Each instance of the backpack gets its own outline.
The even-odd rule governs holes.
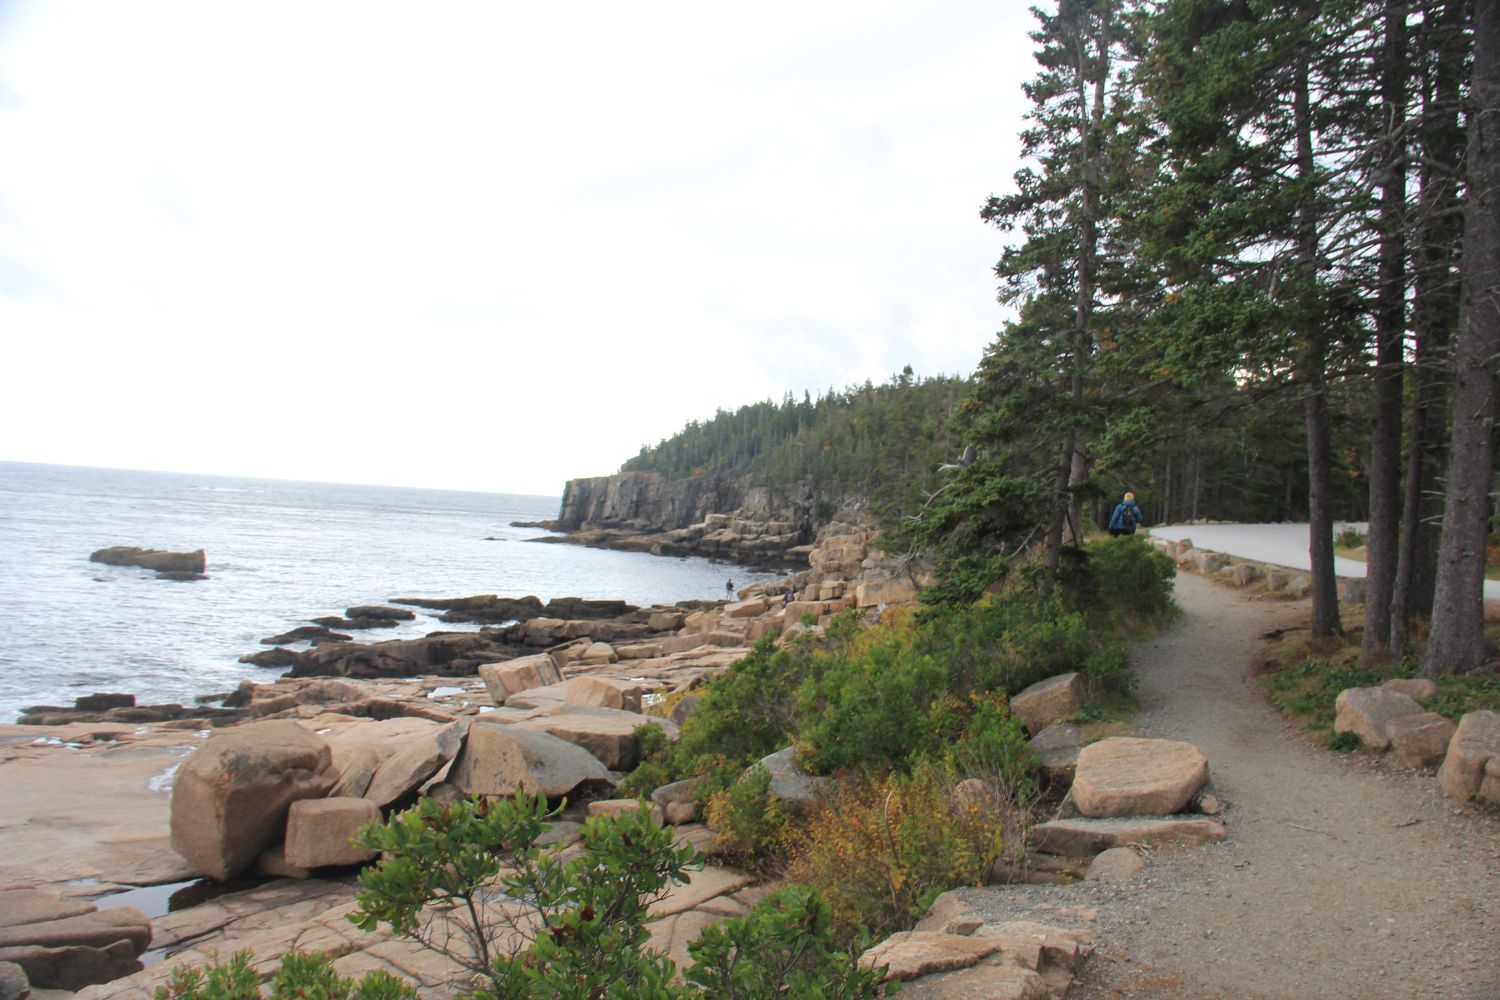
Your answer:
[[[1120,527],[1126,530],[1132,531],[1137,527],[1139,519],[1139,509],[1136,505],[1130,504],[1123,504],[1120,516]]]

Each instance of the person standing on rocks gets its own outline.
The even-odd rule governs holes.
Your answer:
[[[726,600],[733,600],[734,596],[734,584],[732,578],[731,578],[726,581],[725,590],[726,588]]]
[[[1121,503],[1117,505],[1112,514],[1108,524],[1108,530],[1111,537],[1119,537],[1123,535],[1133,535],[1141,521],[1141,512],[1135,500],[1133,492],[1126,492]]]

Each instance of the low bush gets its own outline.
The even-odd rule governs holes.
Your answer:
[[[769,793],[771,774],[764,765],[756,764],[741,774],[739,778],[711,792],[706,801],[705,819],[717,835],[716,850],[742,863],[756,864],[776,854],[781,850],[792,817],[784,806]]]
[[[681,982],[674,961],[648,947],[649,906],[699,862],[692,849],[675,846],[672,831],[654,826],[646,812],[593,818],[584,824],[579,855],[569,862],[539,851],[534,842],[551,815],[542,797],[521,796],[488,804],[476,799],[444,808],[428,799],[384,825],[366,827],[357,842],[386,852],[380,862],[361,873],[358,907],[349,919],[368,931],[385,922],[474,972],[478,986],[464,994],[481,1000],[680,1000],[712,996],[764,1000],[787,996],[855,1000],[882,996],[880,972],[857,968],[857,956],[837,948],[827,905],[811,888],[774,893],[747,913],[726,922],[689,946],[695,962]],[[379,971],[356,981],[338,976],[325,957],[288,954],[269,987],[272,1000],[415,1000],[416,987]],[[246,952],[221,965],[175,970],[169,985],[156,991],[158,1000],[259,1000],[262,986]]]
[[[779,649],[770,637],[757,643],[749,654],[729,666],[728,670],[700,689],[699,703],[682,726],[679,740],[671,743],[656,725],[636,728],[641,750],[641,762],[619,787],[622,794],[644,796],[664,784],[690,777],[703,778],[694,797],[701,803],[736,780],[745,767],[790,744],[795,738],[797,693],[808,672],[811,647],[799,645]]]
[[[800,759],[819,773],[855,767],[885,770],[902,767],[912,755],[931,748],[935,735],[926,716],[930,704],[949,689],[947,664],[930,648],[929,638],[909,616],[893,616],[878,627],[864,629],[840,648],[819,659],[800,689],[797,736]]]
[[[993,863],[1003,852],[1006,827],[1018,828],[1012,813],[1017,808],[1008,790],[983,782],[963,784],[949,767],[924,761],[910,775],[892,774],[882,778],[867,777],[842,782],[824,804],[812,813],[790,853],[787,874],[791,880],[813,886],[827,899],[840,940],[850,941],[867,932],[877,938],[907,927],[923,914],[937,895],[955,886],[984,884]]]
[[[757,1000],[761,998],[790,997],[802,1000],[853,1000],[877,997],[896,992],[894,988],[882,989],[883,971],[859,968],[857,958],[866,943],[861,939],[851,951],[838,951],[830,908],[820,894],[809,886],[789,885],[776,890],[744,916],[710,927],[688,948],[694,963],[684,975],[688,982],[716,1000]]]
[[[369,972],[358,980],[342,977],[333,968],[328,958],[322,954],[288,953],[264,990],[259,976],[252,967],[252,952],[240,950],[226,963],[216,963],[204,968],[186,966],[175,968],[168,983],[154,990],[155,1000],[259,1000],[263,997],[273,1000],[416,1000],[417,992],[412,984],[380,970]]]
[[[1151,622],[1159,620],[1171,611],[1175,566],[1173,560],[1136,536],[1123,536],[1099,539],[1073,551],[1074,557],[1063,562],[1057,596],[1064,607],[1087,617],[1092,627],[1110,632],[1137,620]]]
[[[449,957],[485,981],[480,997],[552,997],[657,996],[673,976],[671,963],[647,949],[646,909],[702,861],[693,849],[674,845],[672,832],[653,825],[645,809],[625,815],[592,817],[582,826],[579,856],[568,862],[535,846],[551,815],[544,796],[519,795],[490,803],[477,799],[444,807],[428,798],[384,824],[366,827],[354,842],[381,853],[381,861],[360,873],[361,892],[350,922],[370,932],[383,923]],[[485,905],[503,892],[506,905]]]

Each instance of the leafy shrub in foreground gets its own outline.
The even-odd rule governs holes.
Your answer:
[[[808,1000],[873,1000],[895,991],[895,987],[882,988],[883,970],[860,969],[856,952],[838,951],[826,902],[808,886],[785,886],[758,903],[749,912],[707,930],[687,948],[694,962],[685,975],[685,985],[673,981],[676,965],[659,955],[622,952],[615,958],[620,967],[643,962],[646,968],[604,983],[597,972],[576,982],[577,965],[566,958],[552,967],[533,951],[527,961],[536,975],[502,991],[484,987],[466,996],[497,1000],[503,997],[543,997],[687,1000],[713,996],[715,1000],[773,1000],[781,996]],[[326,956],[290,953],[270,983],[266,1000],[417,1000],[415,985],[384,972],[370,972],[357,981],[340,977]],[[225,964],[174,969],[170,984],[156,989],[156,1000],[263,1000],[263,988],[248,951],[238,953]]]
[[[792,884],[776,890],[744,916],[708,928],[688,949],[694,961],[685,978],[715,1000],[751,1000],[774,997],[794,997],[800,1000],[848,1000],[882,996],[883,971],[862,969],[856,964],[860,948],[846,953],[836,950],[831,913],[827,903],[815,889]]]
[[[290,952],[283,956],[281,967],[270,980],[268,993],[263,994],[260,978],[251,966],[251,952],[241,951],[234,954],[228,963],[212,965],[203,969],[185,966],[173,969],[170,982],[154,991],[155,1000],[259,1000],[263,995],[270,1000],[416,1000],[417,994],[412,984],[380,970],[371,971],[357,981],[338,975],[325,955]]]
[[[355,843],[381,852],[382,860],[361,872],[358,906],[349,920],[366,931],[383,923],[449,957],[487,982],[475,995],[487,998],[579,998],[664,996],[676,969],[665,957],[647,949],[647,908],[701,861],[693,849],[675,845],[671,831],[654,826],[645,809],[626,815],[591,817],[582,827],[581,851],[569,862],[535,846],[549,816],[544,796],[522,795],[489,803],[478,799],[445,807],[427,799],[383,825],[366,826]]]

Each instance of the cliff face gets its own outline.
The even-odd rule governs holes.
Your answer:
[[[710,514],[736,512],[745,519],[791,522],[801,531],[810,527],[809,504],[783,497],[773,498],[768,489],[748,486],[740,478],[704,476],[685,479],[669,479],[655,473],[627,472],[610,476],[570,480],[565,487],[556,526],[561,531],[612,529],[642,532],[664,532],[704,523]]]
[[[812,529],[811,502],[786,497],[761,487],[748,487],[740,478],[707,476],[672,480],[655,473],[629,472],[611,476],[571,480],[566,485],[557,521],[548,524],[568,537],[556,540],[665,555],[699,555],[754,565],[805,565]]]

